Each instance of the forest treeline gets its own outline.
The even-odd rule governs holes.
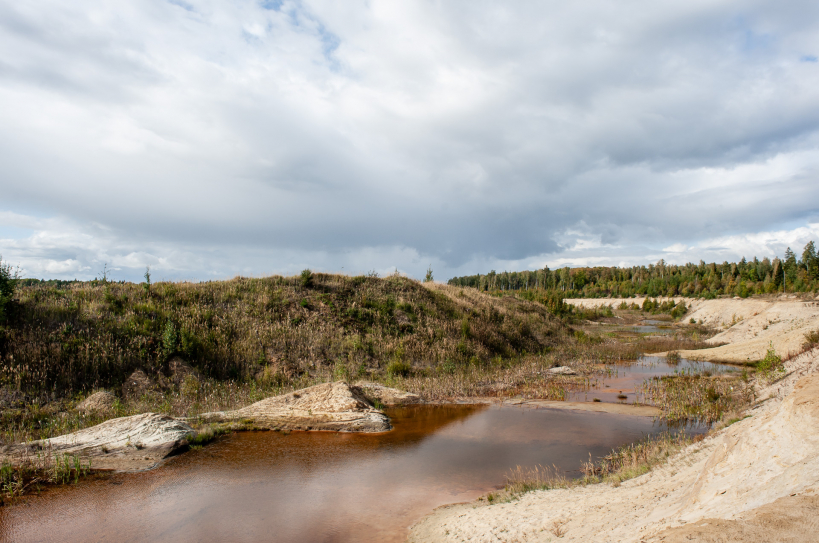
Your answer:
[[[552,270],[546,268],[532,271],[489,273],[451,278],[447,284],[462,287],[472,287],[482,291],[503,291],[542,290],[553,291],[566,298],[579,297],[685,296],[707,298],[728,295],[744,297],[755,294],[772,294],[778,292],[816,292],[819,288],[819,258],[814,242],[810,241],[805,247],[800,257],[788,248],[783,259],[754,258],[750,262],[743,257],[739,262],[706,263],[701,260],[699,264],[671,265],[662,260],[648,266],[618,267],[563,268]]]

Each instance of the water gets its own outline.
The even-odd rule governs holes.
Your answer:
[[[596,398],[603,402],[612,402],[633,403],[638,399],[637,394],[644,380],[676,373],[697,373],[708,372],[713,375],[737,371],[736,367],[708,362],[701,362],[684,359],[680,359],[678,363],[670,364],[665,357],[644,356],[632,363],[625,363],[605,365],[611,374],[588,390],[574,391],[568,392],[566,400],[578,402],[592,401]],[[625,399],[617,397],[626,395]]]
[[[650,325],[637,325],[625,327],[622,330],[641,334],[668,335],[672,335],[676,332],[672,327],[649,324]]]
[[[396,429],[380,435],[258,432],[236,433],[200,450],[170,459],[156,470],[130,475],[118,474],[74,486],[51,489],[18,505],[0,508],[0,541],[17,542],[176,542],[330,542],[405,541],[408,526],[440,505],[471,500],[504,484],[507,472],[517,466],[554,465],[577,476],[581,460],[606,455],[611,449],[666,429],[650,418],[569,410],[512,406],[423,406],[389,411]]]

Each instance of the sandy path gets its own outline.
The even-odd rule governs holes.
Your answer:
[[[727,299],[705,300],[674,298],[678,303],[682,299],[690,309],[680,321],[684,324],[691,319],[722,331],[707,342],[715,344],[727,343],[721,346],[709,349],[679,351],[680,356],[690,359],[741,364],[752,363],[763,358],[771,344],[779,356],[785,358],[802,352],[806,333],[819,330],[819,301],[789,297],[775,299]],[[622,302],[642,304],[644,298],[627,299],[567,299],[566,302],[577,306],[590,307],[613,304],[615,308]]]
[[[796,357],[787,363],[789,374],[779,382],[760,390],[761,403],[747,413],[751,416],[711,435],[674,456],[665,466],[615,487],[606,483],[579,488],[532,492],[511,503],[490,505],[461,504],[439,509],[411,528],[410,541],[446,541],[505,542],[556,541],[555,522],[565,531],[560,541],[634,542],[639,541],[686,541],[710,525],[720,537],[711,541],[764,541],[781,540],[783,522],[789,526],[814,526],[819,486],[819,350]],[[792,500],[787,508],[790,520],[782,516],[783,504],[778,499]],[[816,533],[795,531],[806,541]]]

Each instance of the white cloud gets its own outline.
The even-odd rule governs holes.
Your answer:
[[[765,240],[753,233],[810,230],[819,216],[819,68],[801,60],[819,52],[819,5],[797,1],[785,7],[763,2],[698,1],[681,4],[587,2],[558,5],[533,2],[503,6],[493,2],[283,2],[274,10],[259,3],[190,2],[188,8],[162,1],[108,3],[97,0],[0,4],[0,237],[0,254],[34,273],[94,275],[105,261],[135,280],[148,263],[171,277],[199,278],[315,268],[401,269],[419,278],[432,262],[437,278],[494,267],[690,258],[780,250],[780,238]]]

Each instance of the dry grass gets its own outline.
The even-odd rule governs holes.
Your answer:
[[[617,486],[624,481],[641,475],[664,463],[675,453],[691,443],[701,440],[704,436],[700,435],[690,436],[683,431],[678,432],[665,432],[619,448],[596,463],[591,458],[581,466],[584,484],[603,482],[607,482]]]
[[[2,412],[0,443],[52,437],[100,422],[106,418],[150,411],[190,417],[202,412],[237,408],[269,396],[331,380],[369,380],[407,383],[407,389],[428,391],[428,397],[440,399],[504,390],[526,390],[537,381],[548,398],[561,398],[561,387],[545,381],[541,373],[555,358],[540,358],[568,341],[573,343],[566,326],[541,304],[512,297],[495,297],[468,289],[419,282],[397,276],[384,278],[313,274],[307,282],[301,277],[238,278],[223,282],[153,284],[149,297],[144,285],[94,282],[74,284],[62,290],[44,284],[19,289],[12,320],[0,339],[0,408]],[[72,408],[87,395],[97,389],[107,389],[121,396],[114,411],[104,417],[78,415]],[[140,398],[126,398],[119,394],[123,381],[138,368],[158,385]],[[196,370],[197,377],[173,384],[168,360],[179,355]],[[23,397],[16,407],[3,404],[4,390]]]
[[[662,410],[662,419],[673,423],[693,420],[704,423],[712,423],[722,419],[725,414],[738,411],[753,402],[753,388],[748,381],[747,374],[743,372],[743,378],[727,378],[723,376],[712,376],[705,374],[683,374],[653,378],[645,381],[639,394],[643,403],[656,406]]]
[[[203,412],[235,409],[265,398],[326,381],[367,379],[417,393],[429,400],[442,402],[475,397],[564,399],[569,391],[583,391],[607,375],[606,365],[636,359],[646,352],[702,347],[702,330],[665,337],[623,337],[604,328],[573,330],[541,304],[511,295],[492,296],[473,289],[417,282],[403,277],[380,278],[314,274],[307,285],[300,277],[240,278],[225,282],[154,284],[148,298],[143,284],[81,283],[61,291],[45,285],[22,288],[14,312],[15,318],[0,342],[0,444],[53,437],[96,424],[106,419],[151,411],[188,418]],[[646,388],[645,402],[660,405],[670,420],[691,416],[708,421],[728,407],[719,404],[696,411],[692,406],[680,407],[690,383],[667,386],[661,383]],[[114,391],[120,397],[111,413],[104,415],[80,415],[73,407],[99,387]],[[118,391],[126,376],[139,367],[158,385],[139,397],[123,398]],[[180,355],[199,371],[180,382],[173,382],[168,360]],[[15,409],[3,404],[3,387],[25,397]],[[553,366],[572,366],[578,376],[555,376],[547,371]],[[690,396],[690,402],[708,396],[707,389]],[[725,399],[725,392],[718,383],[716,391]]]
[[[608,455],[596,462],[590,456],[588,461],[582,462],[579,471],[582,475],[575,478],[569,477],[555,466],[517,467],[508,474],[504,491],[493,494],[490,503],[497,501],[507,502],[531,491],[570,487],[589,484],[608,483],[617,486],[624,481],[641,475],[666,462],[674,454],[686,446],[702,439],[702,435],[692,436],[682,432],[667,432],[654,436],[650,436],[638,442],[615,449]]]
[[[403,277],[378,278],[315,274],[309,287],[302,284],[300,277],[240,278],[229,281],[201,283],[161,283],[153,285],[148,299],[143,286],[127,283],[81,283],[62,290],[42,285],[20,289],[14,318],[0,344],[0,379],[14,388],[39,397],[68,394],[101,387],[117,387],[138,367],[151,376],[167,370],[167,359],[178,353],[206,376],[218,379],[249,380],[267,371],[269,377],[285,384],[307,374],[315,377],[334,367],[349,374],[365,374],[380,371],[397,359],[417,368],[429,368],[445,363],[464,365],[500,357],[507,359],[526,353],[539,353],[558,343],[565,327],[540,304],[509,297],[497,298],[466,289],[420,283]]]

